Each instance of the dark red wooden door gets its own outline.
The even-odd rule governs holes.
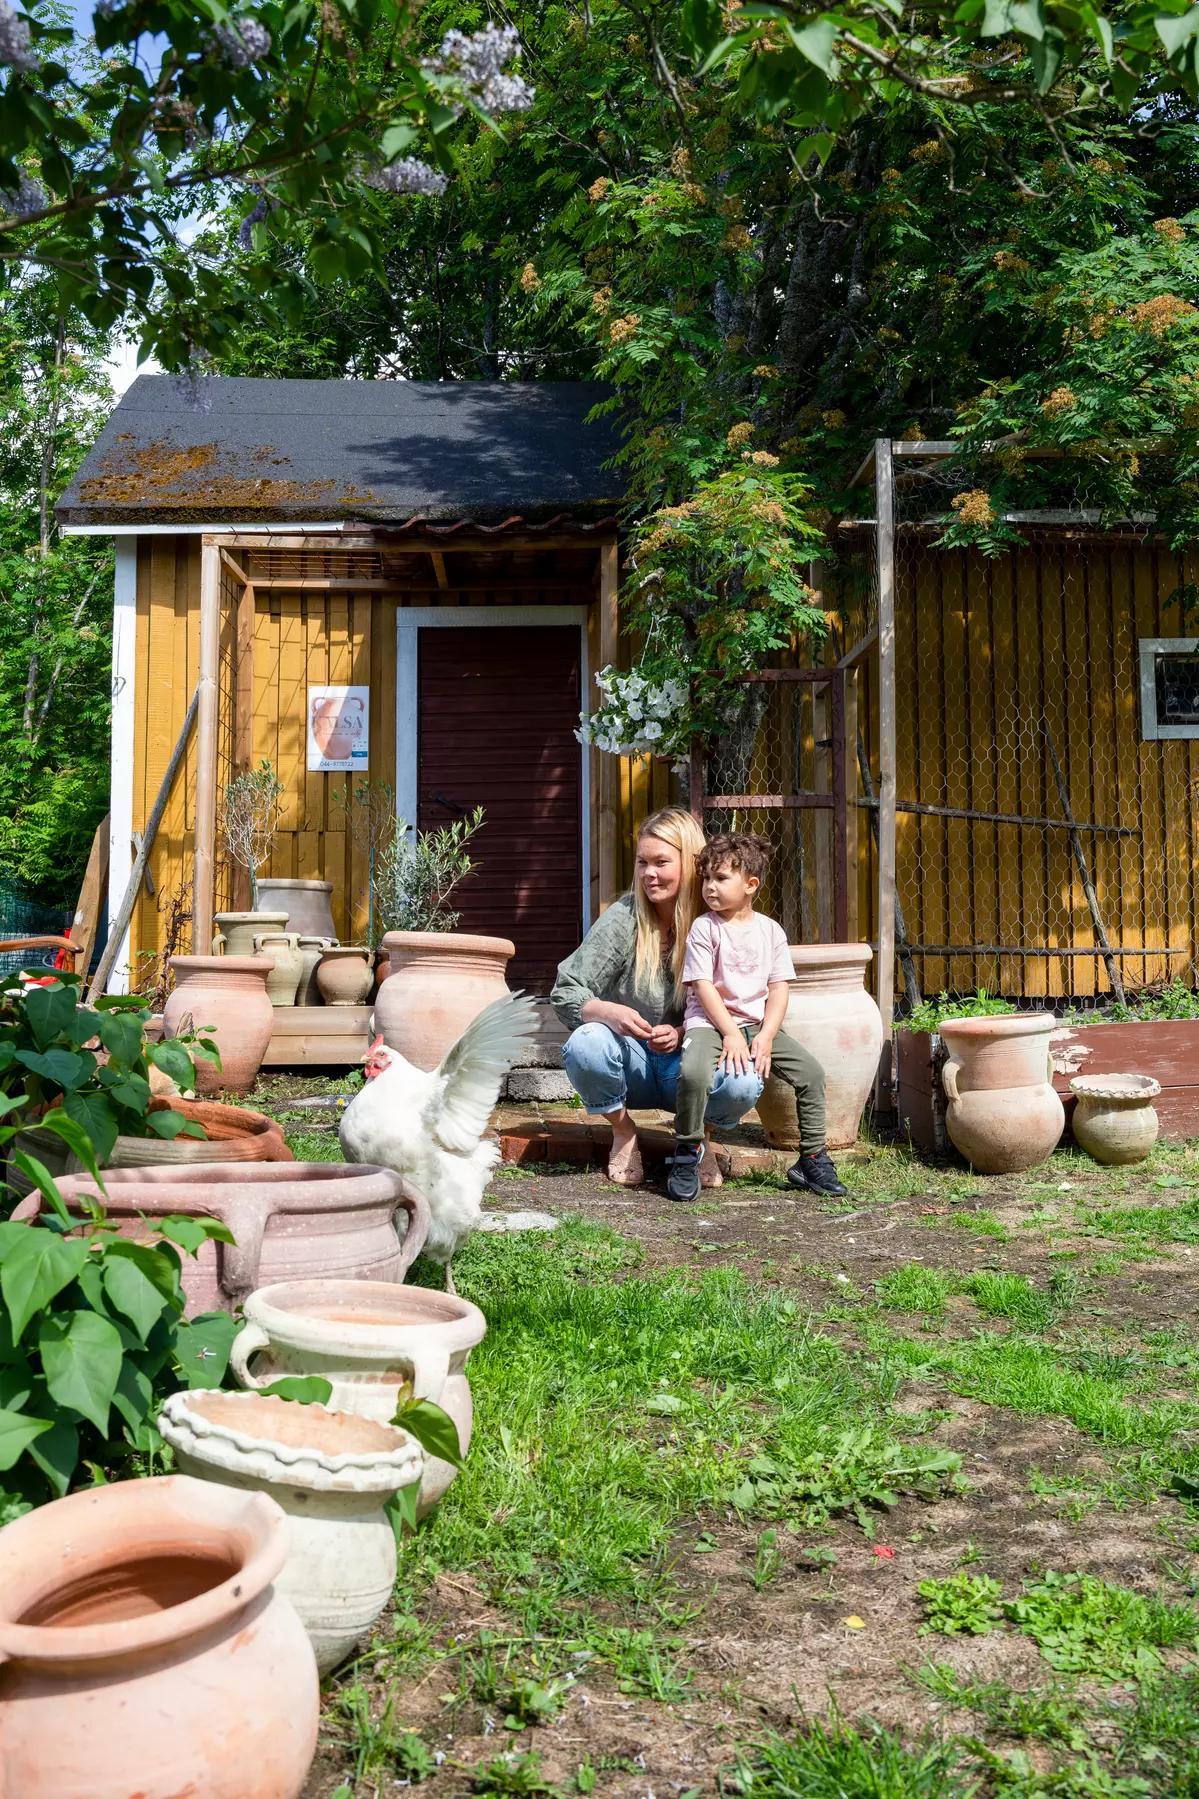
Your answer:
[[[581,749],[574,735],[581,707],[580,630],[570,626],[467,627],[423,628],[418,637],[419,827],[429,830],[482,805],[486,819],[471,851],[482,866],[459,887],[452,902],[460,914],[460,929],[512,938],[517,949],[508,973],[511,986],[546,993],[558,964],[580,941],[582,925]]]

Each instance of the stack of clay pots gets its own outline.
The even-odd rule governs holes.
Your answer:
[[[366,947],[341,945],[335,932],[331,906],[332,883],[318,880],[263,879],[259,883],[260,909],[252,912],[216,914],[218,934],[214,942],[214,957],[222,950],[225,958],[251,955],[270,964],[265,980],[267,999],[272,1008],[325,1005],[348,1006],[364,1004],[374,983],[373,955]]]

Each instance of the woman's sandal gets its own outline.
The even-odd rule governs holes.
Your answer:
[[[719,1167],[713,1145],[710,1141],[705,1140],[703,1156],[700,1165],[700,1189],[713,1189],[723,1186],[723,1177]]]
[[[622,1187],[638,1187],[644,1183],[644,1169],[638,1141],[635,1136],[614,1146],[609,1158],[607,1170],[609,1180]]]

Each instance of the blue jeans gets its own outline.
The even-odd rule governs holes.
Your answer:
[[[573,1086],[590,1113],[607,1114],[621,1110],[675,1109],[681,1054],[656,1052],[641,1040],[617,1034],[604,1024],[590,1021],[573,1030],[563,1049],[564,1065]],[[756,1073],[733,1074],[721,1069],[716,1073],[705,1112],[705,1123],[719,1127],[733,1127],[756,1103],[764,1087]]]

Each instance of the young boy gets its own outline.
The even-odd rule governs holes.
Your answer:
[[[713,837],[697,861],[707,913],[698,917],[688,936],[683,974],[687,994],[676,1106],[676,1147],[667,1183],[670,1198],[689,1201],[698,1197],[704,1145],[703,1115],[716,1069],[722,1061],[731,1072],[752,1069],[764,1080],[772,1072],[795,1089],[802,1153],[787,1175],[790,1185],[827,1196],[846,1193],[825,1147],[824,1071],[812,1055],[780,1028],[786,1012],[793,969],[784,931],[777,922],[754,912],[754,900],[768,861],[768,847],[752,835],[732,834]]]

